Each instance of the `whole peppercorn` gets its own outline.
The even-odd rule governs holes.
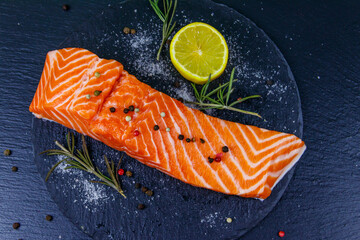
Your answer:
[[[222,149],[223,152],[225,153],[229,151],[229,148],[227,146],[223,146]]]
[[[178,137],[179,140],[183,140],[184,139],[184,135],[181,135],[181,133]]]
[[[194,136],[192,139],[192,142],[195,142],[196,140]]]
[[[46,215],[45,219],[48,221],[52,221],[53,220],[53,216],[49,215]]]
[[[11,155],[11,150],[7,149],[5,150],[4,151],[4,155],[7,156]]]
[[[70,6],[66,4],[64,4],[63,6],[62,4],[62,8],[64,11],[68,11],[70,8]]]
[[[205,140],[201,138],[200,137],[200,142],[203,143],[205,143]]]
[[[145,207],[145,205],[143,204],[138,204],[137,208],[140,210],[143,210]]]
[[[147,190],[148,192],[148,188],[143,186],[141,189],[141,191],[145,193]]]
[[[130,33],[131,31],[131,34],[136,34],[136,30],[135,29],[131,29]]]
[[[221,157],[215,157],[215,159],[214,159],[216,162],[220,162],[221,161]]]
[[[270,86],[273,85],[274,82],[272,80],[268,80],[267,79],[266,84]]]
[[[125,173],[127,177],[132,177],[133,175],[134,174],[130,171],[126,171],[126,173]]]
[[[130,28],[126,27],[124,27],[123,31],[125,34],[129,34],[130,32]]]
[[[13,229],[18,229],[20,227],[20,223],[16,222],[14,223],[13,224]]]
[[[284,237],[285,236],[285,232],[283,231],[279,231],[278,233],[279,237]]]
[[[155,125],[154,128],[155,131],[159,130],[159,126],[157,125]]]
[[[110,112],[114,113],[116,110],[114,107],[112,107],[108,110],[110,110]]]
[[[141,188],[141,184],[139,183],[135,183],[135,188],[137,189]]]
[[[123,112],[126,114],[130,111],[129,110],[128,108],[125,108]]]
[[[12,170],[13,172],[17,172],[18,171],[18,167],[14,166],[13,165]]]
[[[186,138],[186,142],[191,142],[191,139],[190,138]]]
[[[135,137],[136,136],[140,135],[140,132],[137,130],[136,129],[133,133]]]
[[[211,163],[215,160],[213,158],[209,157],[208,158],[209,163]]]
[[[179,81],[175,81],[174,86],[174,87],[179,88],[181,85]]]
[[[149,190],[148,190],[144,193],[149,196],[153,196],[153,191]]]
[[[103,91],[95,90],[94,93],[95,96],[99,96],[102,92]]]
[[[130,106],[129,107],[129,111],[134,111],[135,107],[132,105]]]
[[[120,175],[123,175],[124,174],[124,170],[122,169],[120,169],[116,172]]]

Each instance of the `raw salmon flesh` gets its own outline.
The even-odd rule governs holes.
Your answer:
[[[114,60],[102,59],[88,50],[77,48],[68,48],[48,52],[40,82],[29,109],[36,117],[55,121],[82,134],[87,135],[131,156],[146,165],[157,169],[186,183],[196,186],[228,194],[265,199],[271,194],[271,190],[299,159],[307,147],[302,140],[293,135],[228,121],[209,116],[197,110],[187,107],[182,103],[146,85],[124,70],[122,64]],[[140,110],[123,112],[131,106]],[[216,156],[220,157],[221,161],[208,162]]]

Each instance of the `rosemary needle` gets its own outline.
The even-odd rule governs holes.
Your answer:
[[[104,154],[104,159],[109,177],[103,174],[99,169],[100,168],[95,167],[90,157],[87,146],[86,145],[85,138],[82,134],[82,151],[75,149],[74,133],[68,133],[66,136],[68,149],[66,148],[56,140],[55,143],[60,149],[53,149],[47,150],[39,154],[56,155],[60,155],[65,157],[65,158],[57,162],[49,171],[45,179],[46,182],[54,170],[64,161],[68,166],[64,169],[76,168],[90,173],[97,177],[102,181],[91,181],[91,182],[103,184],[110,187],[114,188],[118,192],[124,197],[127,198],[124,194],[117,174],[116,173],[120,166],[123,155],[120,159],[118,163],[116,169],[113,161],[110,162]]]
[[[195,84],[191,82],[192,88],[193,86],[195,96],[198,102],[188,102],[188,103],[200,106],[203,109],[225,109],[238,112],[255,116],[262,118],[259,114],[233,107],[237,104],[253,98],[260,98],[260,95],[254,95],[239,99],[231,103],[229,103],[230,96],[233,91],[233,83],[237,81],[234,77],[235,68],[231,71],[230,81],[224,84],[221,84],[215,89],[208,93],[207,92],[210,83],[211,75],[210,74],[207,82],[203,86],[200,92],[197,89]],[[216,98],[211,97],[216,94]],[[225,93],[226,89],[228,91]]]
[[[159,60],[161,51],[164,45],[173,31],[176,24],[176,22],[172,23],[173,18],[175,14],[175,12],[177,5],[177,0],[171,1],[173,0],[163,0],[163,10],[162,12],[158,4],[159,0],[149,0],[149,2],[152,7],[157,15],[163,23],[162,34],[162,39],[157,55],[157,60]]]

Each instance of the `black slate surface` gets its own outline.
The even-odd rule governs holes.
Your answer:
[[[307,151],[297,166],[294,176],[281,200],[270,214],[256,227],[241,239],[277,239],[277,231],[285,230],[286,239],[360,239],[360,197],[358,191],[360,186],[359,121],[360,80],[359,76],[360,36],[360,3],[356,1],[247,1],[228,0],[224,2],[249,18],[265,31],[276,44],[284,55],[290,66],[297,82],[301,96],[304,121],[304,139],[308,146]],[[31,88],[38,83],[34,75],[39,76],[42,70],[43,58],[48,50],[57,48],[58,44],[80,23],[99,12],[108,2],[89,1],[85,4],[79,1],[69,1],[70,11],[64,12],[61,8],[62,2],[18,1],[14,2],[0,1],[0,80],[2,84],[0,103],[0,147],[13,149],[13,154],[9,157],[0,156],[0,239],[89,239],[63,217],[50,197],[31,157],[31,114],[26,111],[35,90]],[[13,230],[11,224],[18,220],[22,226],[17,230]],[[45,214],[52,214],[54,218],[53,222],[45,221]],[[15,173],[11,172],[12,165],[19,166],[19,171]]]
[[[123,198],[111,189],[87,182],[94,177],[74,171],[66,172],[63,165],[53,175],[47,185],[50,194],[61,210],[76,226],[95,239],[121,239],[125,238],[162,239],[213,239],[213,235],[221,239],[234,239],[244,234],[267,215],[280,199],[290,180],[294,169],[278,184],[269,198],[264,201],[230,196],[191,186],[174,179],[154,169],[149,168],[129,157],[124,157],[122,168],[134,171],[134,178],[122,178],[127,200]],[[270,39],[250,21],[231,8],[206,0],[191,1],[187,0],[179,0],[176,18],[178,25],[176,31],[190,22],[205,21],[223,33],[230,49],[230,57],[226,71],[216,82],[223,82],[229,80],[231,68],[236,67],[235,78],[240,80],[234,83],[235,90],[230,101],[235,101],[238,97],[256,93],[261,95],[262,99],[250,101],[238,107],[258,111],[266,121],[255,117],[227,111],[208,111],[208,114],[224,119],[295,134],[301,137],[303,124],[299,96],[294,78],[284,58]],[[155,58],[160,37],[154,28],[161,29],[158,18],[150,7],[147,0],[133,0],[107,7],[98,15],[79,27],[62,43],[61,47],[80,47],[88,49],[105,58],[113,58],[121,62],[128,71],[135,74],[137,78],[155,88],[175,98],[194,98],[190,83],[184,80],[171,64],[168,54],[163,54],[160,62]],[[34,119],[33,130],[34,158],[43,179],[58,158],[38,154],[43,150],[54,147],[53,139],[63,140],[68,129],[52,122]],[[96,164],[104,171],[105,165],[101,155],[105,154],[115,161],[119,158],[120,153],[97,141],[88,139]],[[154,191],[155,195],[151,199],[134,188],[134,181],[140,182]],[[124,26],[134,27],[138,32],[134,35],[126,35],[121,32]],[[147,208],[139,212],[135,207],[140,203],[145,203]],[[180,88],[173,87],[176,81],[182,82]],[[234,219],[232,225],[226,222],[227,217]],[[274,82],[268,85],[267,80]]]

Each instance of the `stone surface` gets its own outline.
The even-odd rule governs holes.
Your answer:
[[[359,60],[360,50],[360,16],[356,11],[360,6],[359,1],[293,1],[289,2],[281,1],[228,0],[224,1],[216,0],[233,8],[252,20],[269,35],[284,55],[289,64],[297,82],[301,98],[304,121],[304,138],[308,147],[306,153],[297,165],[294,176],[280,201],[271,213],[241,239],[277,239],[278,230],[284,230],[287,239],[359,239],[360,211],[360,197],[358,193],[360,176],[359,134],[360,124],[359,104],[360,96]],[[20,1],[14,2],[0,1],[0,80],[2,84],[2,96],[0,100],[0,147],[4,150],[8,148],[13,150],[11,156],[0,156],[0,238],[5,239],[90,239],[65,218],[51,199],[33,161],[31,137],[31,115],[27,110],[41,74],[45,55],[48,50],[58,48],[60,43],[81,23],[98,14],[110,3],[114,4],[119,1],[72,1],[66,2],[71,6],[69,11],[62,11],[62,2],[54,1],[39,2]],[[53,222],[47,222],[44,218],[48,213],[54,216]],[[12,227],[13,222],[20,222],[21,227],[15,231]],[[13,165],[19,166],[19,170],[16,174],[10,170]]]

